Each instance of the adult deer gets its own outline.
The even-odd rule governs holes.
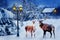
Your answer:
[[[50,33],[50,39],[52,36],[52,32],[53,30],[54,37],[55,39],[55,27],[54,26],[49,24],[44,24],[42,21],[44,20],[40,20],[39,23],[39,27],[42,28],[42,29],[44,33],[43,34],[43,39],[45,36],[47,31],[48,32]]]

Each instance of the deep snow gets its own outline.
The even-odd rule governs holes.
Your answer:
[[[0,20],[3,16],[4,15],[4,18],[13,18],[15,15],[11,11],[8,11],[7,9],[1,8],[1,10],[3,10],[4,11],[4,13],[1,13],[1,11],[0,11]],[[5,14],[5,15],[4,14]]]
[[[28,37],[26,38],[25,34],[26,35],[25,29],[24,29],[26,25],[33,25],[32,22],[33,21],[29,21],[23,22],[23,26],[21,27],[19,24],[20,28],[20,36],[18,37],[16,37],[16,35],[4,36],[0,36],[0,40],[56,40],[60,40],[60,19],[47,19],[42,22],[44,23],[51,24],[55,26],[55,31],[56,35],[55,39],[54,37],[50,38],[49,36],[51,35],[47,32],[46,37],[43,39],[43,32],[41,28],[40,29],[38,21],[37,19],[34,25],[36,29],[35,35],[35,39],[33,36],[31,39],[30,33],[28,33]],[[14,21],[15,23],[17,22],[15,21]]]

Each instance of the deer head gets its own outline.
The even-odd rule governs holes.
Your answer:
[[[32,21],[34,25],[35,22],[36,21]]]
[[[43,22],[42,24],[43,20],[40,20],[39,23],[39,27],[41,27],[42,29],[43,24]]]

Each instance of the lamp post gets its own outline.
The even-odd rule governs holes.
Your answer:
[[[18,13],[23,11],[22,5],[18,7],[17,8],[14,4],[13,8],[13,12],[14,10],[17,14],[17,37],[19,37],[19,19],[18,21],[19,17],[19,14]]]

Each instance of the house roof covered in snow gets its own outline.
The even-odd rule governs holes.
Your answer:
[[[41,12],[45,13],[49,13],[53,12],[55,8],[46,8]]]

